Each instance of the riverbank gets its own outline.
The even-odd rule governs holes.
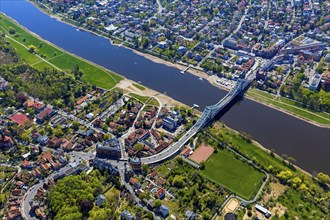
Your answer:
[[[286,110],[285,108],[281,108],[273,104],[270,103],[273,102],[265,99],[262,99],[264,100],[259,99],[248,93],[247,93],[245,97],[251,100],[259,103],[270,108],[277,110],[289,115],[298,119],[306,122],[318,127],[323,128],[330,128],[330,125],[319,123],[309,119],[291,111]],[[299,110],[304,111],[305,111],[305,109],[299,108]],[[312,112],[308,112],[306,113],[313,114]],[[330,116],[329,118],[329,124],[330,124]],[[286,104],[284,103],[280,103],[284,105]],[[289,107],[291,107],[290,105]],[[293,105],[292,107],[294,107]]]
[[[206,80],[200,80],[192,74],[180,74],[178,69],[154,63],[123,48],[111,46],[108,40],[96,36],[84,31],[77,31],[72,26],[64,25],[63,23],[51,18],[38,10],[31,4],[25,1],[21,1],[16,4],[4,4],[2,10],[16,19],[27,28],[31,30],[62,48],[70,51],[107,68],[112,69],[137,82],[141,80],[142,84],[162,93],[170,96],[174,99],[191,106],[195,103],[201,106],[202,111],[206,105],[213,104],[226,94],[226,93],[209,84]],[[328,154],[328,130],[318,128],[288,115],[248,100],[239,105],[235,105],[222,119],[231,127],[237,130],[248,133],[265,146],[276,149],[276,152],[285,153],[294,157],[299,161],[299,165],[310,172],[324,170],[327,165],[323,162],[327,161],[324,156]],[[311,155],[315,155],[314,152],[319,152],[316,156],[321,159],[316,163]],[[46,23],[47,27],[39,26]],[[314,143],[313,150],[309,147]],[[61,33],[58,37],[57,38],[57,33]],[[318,163],[323,165],[319,167]],[[80,39],[77,43],[76,39]]]
[[[124,78],[117,73],[111,71],[104,67],[64,50],[56,45],[42,38],[38,35],[30,31],[20,24],[15,20],[7,15],[0,13],[2,21],[1,26],[1,30],[6,32],[6,38],[13,44],[15,44],[17,51],[26,62],[36,68],[41,70],[46,67],[56,67],[57,70],[69,73],[78,65],[79,69],[84,73],[81,79],[82,81],[87,82],[93,85],[101,87],[105,89],[111,89]],[[33,53],[26,52],[31,45],[37,47],[37,52]],[[9,27],[14,27],[16,34],[12,38],[8,31]]]
[[[314,120],[312,120],[297,113],[275,105],[268,103],[270,102],[263,101],[250,94],[249,94],[245,96],[250,100],[254,101],[268,107],[282,112],[286,114],[296,118],[304,121],[318,127],[325,128],[330,128],[330,116],[329,119],[329,124],[323,124]],[[222,90],[229,91],[230,91],[231,87],[222,85],[216,81],[219,79],[216,75],[211,75],[211,76],[202,71],[194,69],[195,68],[189,68],[188,72],[198,77],[206,80],[211,84],[216,87],[217,87]],[[172,63],[170,62],[149,54],[146,54],[128,47],[124,46],[122,47],[124,47],[131,50],[135,53],[139,55],[156,63],[159,63],[167,66],[176,68],[180,71],[185,69],[187,67],[183,65],[178,63]],[[307,114],[316,114],[305,108],[294,107],[297,108],[303,112],[307,112]]]
[[[247,98],[263,105],[279,111],[298,119],[306,122],[318,127],[323,128],[330,128],[330,122],[320,120],[314,117],[316,113],[315,113],[308,109],[294,106],[294,109],[290,106],[281,103],[277,105],[265,101],[264,97],[262,101],[257,97],[250,94]],[[164,60],[156,56],[146,53],[144,53],[133,48],[126,46],[123,44],[112,44],[114,45],[125,48],[130,50],[136,54],[145,58],[153,62],[171,67],[178,69],[178,74],[188,66],[177,63],[173,63],[169,61]],[[188,72],[197,77],[201,80],[206,80],[212,85],[222,90],[229,91],[231,87],[230,85],[227,86],[218,82],[219,78],[215,75],[207,75],[204,71],[198,70],[192,67],[193,68],[189,68]],[[106,39],[111,42],[111,38],[105,36],[101,34],[93,32],[93,31],[78,27],[71,23],[62,19],[66,19],[61,16],[53,13],[45,8],[42,8],[38,5],[41,4],[33,1],[29,1],[41,11],[47,14],[58,21],[62,22],[79,29],[80,30],[88,32]]]

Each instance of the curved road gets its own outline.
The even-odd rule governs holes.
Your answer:
[[[216,104],[211,106],[207,106],[203,112],[202,116],[198,120],[183,137],[181,137],[178,141],[161,152],[157,154],[147,157],[141,158],[141,162],[144,164],[153,164],[158,163],[175,155],[190,138],[194,136],[197,132],[211,120],[212,120],[214,116],[226,106],[240,93],[245,89],[254,78],[255,74],[254,73],[249,75],[246,79],[238,81],[235,86],[231,89],[229,93]]]

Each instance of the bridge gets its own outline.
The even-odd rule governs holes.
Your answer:
[[[205,126],[223,109],[238,95],[246,89],[251,82],[255,77],[254,73],[248,76],[247,78],[243,79],[239,79],[233,88],[229,92],[226,96],[222,98],[219,102],[213,105],[206,107],[201,116],[197,121],[178,141],[161,152],[157,154],[147,157],[141,158],[141,162],[144,164],[154,164],[162,161],[169,158],[177,153],[186,142],[196,134],[199,130]]]

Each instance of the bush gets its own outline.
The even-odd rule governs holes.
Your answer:
[[[10,35],[11,33],[13,36],[16,32],[16,31],[13,27],[9,27],[9,31],[8,31]]]

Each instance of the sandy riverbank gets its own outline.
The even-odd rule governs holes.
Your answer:
[[[265,102],[255,99],[251,96],[245,96],[250,100],[251,100],[268,107],[274,109],[291,116],[304,121],[318,127],[325,128],[330,128],[330,126],[322,124],[309,120],[289,111],[286,110],[275,106]],[[202,78],[209,81],[212,85],[219,88],[220,89],[228,91],[231,89],[230,86],[224,86],[217,82],[219,78],[215,75],[211,75],[211,76],[202,71],[194,69],[195,68],[189,68],[189,73]],[[148,59],[156,63],[158,63],[172,67],[176,68],[181,71],[182,70],[186,68],[186,66],[176,63],[172,63],[168,61],[165,61],[160,58],[156,57],[152,55],[143,53],[127,47],[125,47],[131,50],[135,53]]]
[[[134,86],[133,83],[136,83],[133,81],[125,78],[115,87],[121,88],[128,92],[133,92],[139,94],[139,95],[154,96],[161,101],[162,105],[165,106],[175,106],[179,105],[186,106],[186,105],[175,100],[170,97],[153,90],[146,87],[145,86],[146,89],[145,90],[141,90]],[[55,47],[60,49],[65,52],[70,54],[72,54],[68,52],[40,38],[38,35],[34,34],[34,36],[38,36],[39,38],[40,39],[50,44]],[[266,149],[259,144],[258,146],[264,148],[262,149]],[[29,33],[33,33],[29,31],[25,28]],[[93,63],[95,66],[100,66],[98,65],[97,65]],[[81,59],[80,57],[75,55],[77,57]],[[92,63],[93,62],[87,61],[90,63]]]
[[[137,82],[124,78],[119,84],[117,84],[116,88],[120,88],[121,89],[127,93],[135,93],[142,96],[147,96],[154,97],[160,101],[161,102],[161,106],[168,107],[181,106],[190,107],[180,102],[175,100],[168,96],[160,93],[156,91],[149,88],[145,87],[145,90],[142,90],[133,85]],[[261,144],[258,142],[252,139],[252,143],[256,146],[265,151],[271,154],[271,150],[265,147]],[[294,166],[295,168],[306,174],[310,176],[312,176],[310,173],[295,165]],[[239,132],[225,125],[226,128],[231,131],[237,134],[239,134]],[[275,153],[274,152],[275,157],[276,157],[281,160],[283,159],[280,156]],[[201,114],[201,112],[197,110],[194,111],[198,111],[197,113]],[[222,123],[220,122],[215,122],[218,123]]]
[[[141,52],[129,47],[125,46],[122,44],[112,44],[114,45],[126,48],[139,55],[153,62],[176,68],[178,69],[178,73],[180,74],[180,71],[184,70],[187,66],[177,63],[173,63],[162,59],[153,55],[146,53]],[[189,68],[188,72],[202,79],[207,80],[211,84],[216,87],[223,90],[229,91],[232,87],[223,85],[217,82],[219,78],[215,75],[207,75],[204,71],[198,70],[194,68]],[[263,105],[269,107],[296,118],[304,121],[318,127],[325,128],[330,128],[330,126],[318,123],[307,119],[293,113],[287,110],[274,106],[262,101],[255,99],[251,96],[247,96],[248,99],[254,101]],[[70,23],[63,20],[61,16],[52,14],[49,14],[49,10],[40,8],[35,2],[28,1],[37,7],[42,12],[47,14],[58,21],[65,23],[71,26],[90,33],[107,39],[111,42],[111,39],[102,35],[93,32],[93,31],[78,27]],[[35,35],[39,37],[36,33]],[[51,44],[54,46],[56,45]]]
[[[125,93],[134,93],[141,96],[145,96],[154,97],[160,102],[161,106],[167,107],[182,106],[189,108],[191,108],[190,107],[181,102],[177,101],[170,97],[164,94],[157,91],[151,89],[142,85],[141,85],[146,89],[142,90],[135,86],[137,83],[133,81],[126,78],[125,78],[119,82],[115,87],[116,88],[122,89]]]
[[[330,128],[330,125],[319,124],[319,123],[309,120],[286,110],[281,108],[279,108],[271,104],[258,100],[255,99],[249,95],[245,95],[246,98],[250,100],[254,101],[265,106],[281,112],[285,114],[289,115],[298,119],[304,121],[313,125],[317,127],[324,128]]]

